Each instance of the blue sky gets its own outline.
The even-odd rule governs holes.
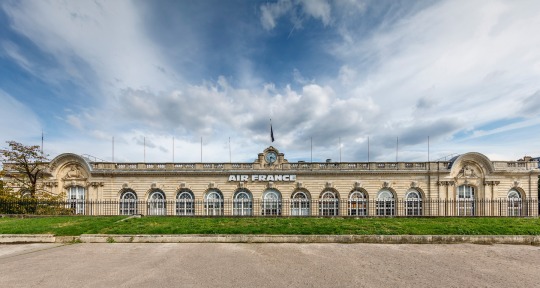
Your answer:
[[[431,160],[457,153],[480,152],[495,160],[515,160],[525,155],[540,156],[540,36],[540,1],[333,1],[315,0],[231,1],[7,1],[0,2],[0,141],[14,140],[27,144],[40,144],[42,130],[45,136],[45,151],[52,157],[65,152],[91,155],[107,161],[112,160],[112,137],[115,161],[169,162],[173,160],[177,162],[200,162],[201,136],[203,140],[203,162],[253,161],[257,154],[270,145],[277,147],[290,161],[309,160],[312,140],[314,160],[366,161],[369,140],[371,161],[396,161],[396,141],[399,137],[399,161],[426,161],[429,136]],[[270,117],[277,142],[270,143]]]

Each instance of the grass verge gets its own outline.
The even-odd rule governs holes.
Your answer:
[[[151,217],[133,218],[122,221],[127,216],[94,217],[82,216],[64,217],[22,218],[0,218],[0,234],[54,234],[58,236],[75,236],[83,234],[277,234],[320,235],[324,234],[335,235],[346,235],[350,234],[359,235],[540,235],[540,218],[361,218],[357,219],[349,218],[200,218],[164,217]]]

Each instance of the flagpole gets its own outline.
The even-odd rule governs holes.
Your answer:
[[[175,154],[174,156],[175,149],[174,140],[175,140],[173,136],[172,141],[172,160],[174,164],[175,158]]]
[[[114,164],[114,135],[112,138],[112,161]]]
[[[310,160],[311,158],[311,163],[313,163],[313,145],[312,136],[311,139],[311,146],[310,144],[311,148],[311,157]]]
[[[428,135],[428,144],[427,142],[428,146],[428,164],[429,166],[430,156],[430,138]]]
[[[368,158],[368,165],[370,161],[370,140],[369,135],[367,140],[368,146],[368,156],[367,154]]]
[[[201,161],[200,161],[202,164],[202,157],[203,153],[202,150],[203,146],[203,142],[202,142],[203,140],[201,136],[200,145],[200,155]]]
[[[275,140],[274,138],[272,125],[271,118],[270,119],[270,130],[271,142],[272,144]]]
[[[339,137],[339,157],[340,161],[339,161],[341,164],[342,160],[342,152],[341,141],[341,137]]]
[[[398,161],[398,153],[399,141],[399,137],[396,137],[396,164]]]
[[[143,137],[143,142],[144,156],[143,154],[144,159],[144,163],[146,163],[146,148],[145,141],[145,137]]]
[[[44,134],[42,129],[41,145],[41,155],[43,158],[44,152],[43,148],[44,142]]]
[[[231,145],[230,136],[229,139],[229,149],[230,163],[232,163],[232,158]]]

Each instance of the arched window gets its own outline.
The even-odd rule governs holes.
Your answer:
[[[194,197],[193,193],[189,190],[182,190],[177,193],[176,200],[176,215],[180,215],[184,216],[189,215],[194,215]]]
[[[339,215],[339,199],[336,193],[333,191],[327,190],[329,191],[324,191],[321,195],[319,202],[319,215],[322,216],[335,216]]]
[[[24,189],[20,191],[20,195],[22,199],[30,199],[31,197],[31,193],[28,189]]]
[[[291,216],[309,216],[310,214],[310,200],[308,196],[305,192],[301,191],[297,191],[292,195],[291,202]]]
[[[165,195],[162,190],[158,190],[151,192],[148,198],[148,215],[166,215],[166,208]]]
[[[131,190],[127,190],[122,193],[120,197],[120,208],[120,215],[132,215],[137,214],[137,197],[134,191]]]
[[[206,193],[204,201],[204,205],[205,213],[206,215],[215,216],[222,216],[224,211],[223,210],[223,197],[220,191],[216,189],[211,189]]]
[[[507,197],[508,204],[507,207],[507,215],[510,216],[522,216],[522,198],[520,193],[515,189],[511,189],[508,194]]]
[[[474,187],[467,185],[462,185],[458,187],[456,204],[457,208],[458,216],[475,216],[475,208]]]
[[[409,216],[421,216],[422,214],[422,198],[420,193],[416,190],[413,189],[408,191],[405,197],[405,203],[406,215]]]
[[[275,189],[267,189],[263,194],[263,199],[261,215],[272,216],[281,215],[281,195],[279,191]]]
[[[393,193],[389,190],[380,190],[377,196],[376,207],[376,214],[380,216],[394,216],[395,214],[395,199]]]
[[[367,198],[365,193],[361,191],[356,190],[352,192],[351,192],[349,196],[348,203],[348,215],[351,216],[366,216],[367,214]]]
[[[233,203],[233,215],[236,216],[251,216],[253,212],[253,204],[252,197],[251,193],[247,190],[245,189],[241,189],[236,192],[234,196]]]
[[[85,188],[81,186],[72,186],[68,188],[68,193],[67,197],[68,207],[76,214],[85,214]]]

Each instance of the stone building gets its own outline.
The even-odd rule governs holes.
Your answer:
[[[77,214],[107,215],[126,214],[167,215],[295,216],[299,215],[324,216],[538,216],[538,181],[540,172],[537,161],[527,158],[517,161],[492,161],[482,154],[474,152],[460,155],[448,161],[418,162],[290,162],[276,148],[269,146],[252,163],[119,163],[91,161],[78,155],[68,153],[59,155],[48,164],[48,174],[41,186],[51,194],[66,194],[66,202]]]

